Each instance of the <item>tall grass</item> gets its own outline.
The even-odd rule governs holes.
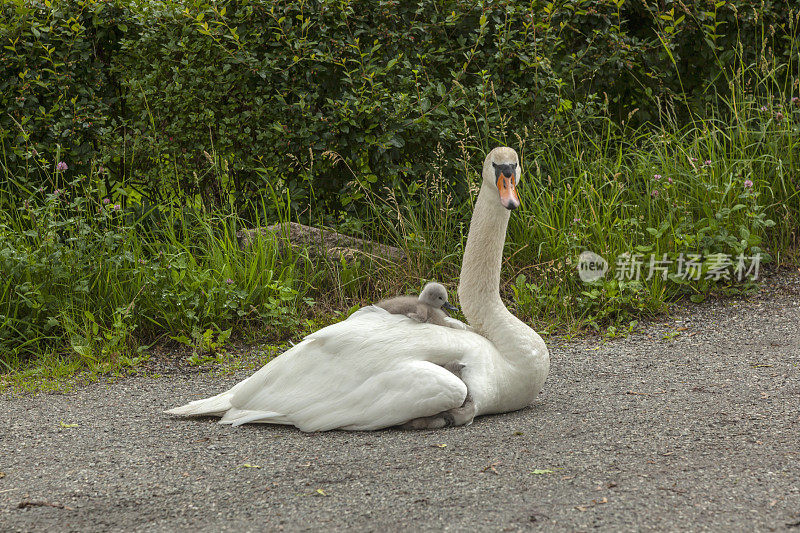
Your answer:
[[[66,183],[56,171],[51,180],[53,190],[27,191],[28,198],[16,203],[6,191],[0,191],[0,200],[6,208],[0,224],[0,264],[3,274],[0,287],[0,363],[7,371],[24,367],[27,360],[45,352],[69,353],[89,366],[104,365],[109,368],[137,364],[146,345],[171,336],[197,337],[208,330],[220,333],[232,327],[256,324],[267,334],[277,337],[299,326],[305,314],[301,310],[312,302],[305,297],[313,277],[310,267],[289,248],[278,254],[275,240],[258,235],[247,247],[241,247],[236,235],[240,222],[235,214],[205,213],[200,205],[180,209],[133,206],[123,207],[98,193],[95,176],[83,176]]]
[[[669,302],[687,296],[698,302],[711,293],[736,293],[753,289],[752,275],[741,281],[735,271],[739,257],[751,268],[755,256],[775,267],[788,259],[796,261],[800,218],[800,100],[788,92],[734,91],[731,99],[721,99],[713,114],[683,126],[667,114],[659,124],[630,129],[603,116],[593,117],[590,129],[582,121],[543,131],[518,131],[516,137],[465,139],[465,149],[487,150],[492,145],[511,144],[523,155],[522,208],[512,215],[508,232],[503,291],[519,316],[545,331],[610,328],[612,333],[646,315],[663,311]],[[396,230],[379,233],[378,238],[393,238],[413,259],[399,275],[415,284],[418,279],[439,279],[455,287],[472,204],[453,199],[453,182],[469,182],[472,201],[480,178],[476,169],[466,168],[463,176],[446,177],[434,169],[430,175],[402,191],[372,191],[368,197],[375,220],[371,225],[396,217]],[[586,285],[577,275],[577,256],[588,249],[608,259],[611,268],[603,280]],[[626,254],[641,254],[641,279],[624,279],[615,268]],[[702,257],[698,279],[683,279],[676,270],[680,255]],[[649,256],[659,260],[666,254],[671,265],[668,278],[663,280],[657,269],[649,280]],[[710,271],[726,258],[731,262],[727,275],[719,279]]]

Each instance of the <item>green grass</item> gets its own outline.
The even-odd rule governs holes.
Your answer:
[[[251,246],[241,247],[235,234],[243,227],[293,219],[290,199],[272,191],[249,212],[249,224],[229,208],[208,212],[198,199],[185,206],[147,206],[133,198],[108,200],[100,173],[67,177],[50,161],[38,161],[45,189],[37,191],[7,174],[0,196],[0,388],[59,390],[77,381],[119,375],[139,369],[155,344],[190,345],[189,363],[218,365],[230,359],[224,348],[230,337],[281,343],[340,319],[358,306],[390,294],[417,291],[426,280],[442,280],[454,294],[479,175],[465,163],[462,175],[445,176],[438,170],[400,190],[384,190],[353,176],[362,188],[359,217],[340,217],[340,229],[403,248],[409,259],[396,263],[368,259],[330,261],[313,257],[304,250],[279,249],[270,238],[258,238]],[[613,279],[614,259],[626,252],[657,255],[703,254],[705,275],[714,254],[763,254],[773,265],[797,260],[800,197],[800,106],[769,85],[748,92],[733,90],[709,117],[682,126],[665,116],[661,123],[632,130],[601,116],[540,131],[533,128],[506,139],[464,137],[464,153],[502,143],[516,147],[523,157],[522,208],[511,215],[501,291],[515,313],[544,333],[600,330],[612,336],[631,329],[639,319],[664,311],[677,298],[748,292],[753,284],[707,280],[653,279],[634,281]],[[599,253],[611,263],[612,272],[600,281],[585,285],[577,276],[576,260],[585,249]],[[470,193],[466,199],[458,195],[467,183]]]
[[[114,366],[135,366],[148,345],[170,335],[196,336],[210,330],[220,334],[235,324],[241,329],[254,322],[274,336],[299,326],[302,317],[295,309],[310,304],[304,296],[313,277],[300,256],[277,253],[272,239],[258,238],[244,250],[238,247],[236,217],[173,209],[164,212],[127,207],[123,209],[97,195],[92,176],[62,184],[54,177],[57,192],[41,193],[29,190],[29,198],[16,209],[6,211],[0,226],[0,264],[5,275],[0,282],[0,364],[10,371],[27,366],[30,359],[52,350],[58,353],[71,353],[89,365],[112,361]]]
[[[517,315],[544,332],[611,329],[611,334],[643,317],[664,311],[668,303],[684,296],[698,301],[710,294],[735,294],[753,289],[753,283],[705,279],[717,254],[726,254],[734,263],[741,253],[749,264],[756,253],[773,266],[796,259],[800,206],[800,107],[788,100],[764,105],[754,98],[726,110],[725,117],[713,117],[680,127],[671,121],[634,130],[621,127],[603,117],[597,117],[590,132],[579,124],[545,132],[526,132],[510,143],[522,153],[525,172],[520,190],[523,207],[512,215],[508,234],[502,291]],[[406,192],[386,195],[378,191],[366,191],[372,210],[372,227],[382,227],[385,221],[399,219],[398,230],[382,232],[408,250],[413,261],[396,276],[411,280],[406,289],[418,289],[418,279],[439,279],[455,287],[472,203],[452,200],[451,181],[435,173],[426,180],[411,185]],[[687,281],[676,278],[633,281],[613,279],[615,259],[627,252],[677,261],[679,254],[699,254],[705,259],[700,280]],[[578,278],[576,268],[578,256],[586,249],[600,254],[611,263],[612,272],[602,281],[587,285]],[[479,176],[470,168],[457,178],[472,183],[473,198]],[[486,147],[504,140],[473,143]]]

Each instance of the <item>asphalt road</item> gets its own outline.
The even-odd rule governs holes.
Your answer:
[[[680,310],[625,339],[551,341],[552,372],[536,404],[519,412],[477,419],[472,426],[432,431],[304,434],[292,428],[259,425],[236,428],[216,425],[212,419],[182,420],[162,415],[161,410],[226,389],[245,374],[225,378],[177,372],[158,378],[132,377],[113,384],[95,384],[66,395],[10,396],[0,399],[0,521],[1,531],[226,531],[323,530],[388,531],[450,530],[459,531],[515,531],[519,530],[800,531],[800,276],[786,273],[771,280],[759,295],[745,300],[714,302]]]

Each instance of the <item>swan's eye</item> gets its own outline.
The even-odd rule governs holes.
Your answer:
[[[495,176],[498,180],[501,176],[510,177],[514,176],[516,181],[517,172],[516,171],[517,167],[517,163],[503,164],[497,164],[492,162],[495,172]]]

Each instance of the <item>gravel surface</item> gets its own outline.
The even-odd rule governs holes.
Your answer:
[[[395,531],[400,530],[513,531],[531,529],[578,531],[598,528],[607,531],[645,530],[800,531],[800,277],[795,273],[770,278],[758,295],[745,300],[720,300],[676,311],[626,339],[551,341],[552,370],[543,392],[533,407],[513,413],[477,419],[471,427],[431,431],[304,434],[292,428],[259,425],[236,428],[216,425],[212,419],[181,420],[162,415],[161,410],[226,389],[247,373],[221,378],[206,374],[175,373],[158,378],[133,377],[113,384],[95,384],[66,395],[44,395],[0,398],[0,530],[5,531],[233,531],[316,530]]]

